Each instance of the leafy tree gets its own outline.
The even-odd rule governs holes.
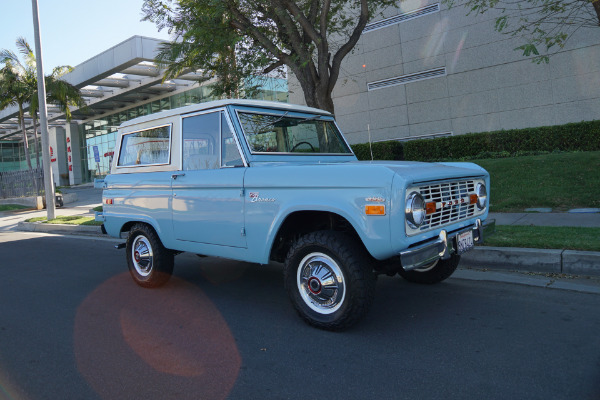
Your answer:
[[[167,67],[165,79],[173,78],[186,71],[199,69],[203,70],[208,78],[218,77],[212,92],[217,95],[235,95],[241,87],[252,89],[252,77],[278,72],[282,74],[284,65],[295,74],[303,90],[307,105],[333,112],[334,107],[331,95],[339,76],[342,60],[352,51],[369,19],[379,10],[397,4],[396,0],[205,0],[145,0],[143,6],[144,19],[155,22],[159,29],[167,28],[175,40],[162,46],[157,57],[158,63]]]
[[[514,49],[522,51],[524,56],[534,56],[533,60],[538,63],[549,61],[548,52],[552,49],[559,49],[564,47],[568,39],[578,30],[582,28],[600,28],[600,0],[526,0],[522,1],[512,0],[467,0],[463,5],[469,10],[467,14],[483,14],[493,9],[501,11],[502,15],[495,20],[495,31],[515,36],[522,36],[526,43]],[[442,0],[449,6],[453,6],[457,0]],[[540,54],[540,45],[547,54]]]
[[[18,117],[20,126],[23,133],[23,142],[27,163],[30,170],[32,167],[29,151],[28,140],[25,127],[25,113],[24,108],[29,98],[30,93],[27,85],[19,74],[15,70],[10,63],[7,63],[0,71],[0,109],[4,109],[10,106],[18,106],[19,112]]]
[[[40,154],[38,142],[38,131],[37,126],[39,106],[36,63],[35,54],[26,40],[21,37],[16,40],[16,46],[24,57],[24,62],[21,62],[18,56],[10,50],[0,50],[0,63],[5,64],[0,73],[0,110],[10,105],[17,105],[19,109],[19,121],[23,135],[24,145],[28,167],[32,168],[26,131],[24,111],[27,107],[33,123],[36,158],[36,167],[40,164]],[[85,101],[76,87],[61,79],[62,75],[73,69],[68,66],[55,67],[51,75],[45,76],[45,80],[47,96],[49,102],[58,106],[65,114],[67,121],[71,120],[70,106],[75,106],[81,108],[85,107]]]

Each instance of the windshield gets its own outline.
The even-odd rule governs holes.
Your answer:
[[[344,139],[332,120],[323,120],[317,115],[307,118],[287,116],[287,112],[278,115],[243,112],[238,112],[239,119],[251,151],[255,153],[286,153],[309,154],[319,153],[336,154],[352,154]]]

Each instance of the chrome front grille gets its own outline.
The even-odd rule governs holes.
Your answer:
[[[483,212],[478,209],[476,204],[470,204],[469,196],[475,193],[476,184],[480,182],[484,183],[482,179],[468,179],[463,180],[425,184],[409,188],[407,192],[417,191],[422,195],[426,203],[436,203],[436,211],[426,216],[424,223],[418,229],[410,228],[407,223],[407,234],[415,234],[452,224],[472,217],[480,214]]]

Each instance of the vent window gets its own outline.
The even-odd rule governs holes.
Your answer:
[[[405,75],[400,76],[378,81],[372,82],[367,84],[368,90],[370,91],[387,87],[405,84],[422,80],[444,76],[446,75],[446,68],[444,67],[439,68],[417,73]]]
[[[364,33],[383,28],[406,21],[434,13],[439,12],[440,8],[440,4],[436,3],[416,10],[405,13],[400,14],[396,16],[382,20],[367,24],[362,32]]]

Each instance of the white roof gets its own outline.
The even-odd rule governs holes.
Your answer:
[[[258,100],[236,99],[227,99],[225,100],[219,100],[195,104],[151,114],[126,121],[121,124],[121,128],[141,123],[147,122],[172,116],[186,114],[214,108],[218,108],[233,105],[278,109],[280,110],[310,113],[331,116],[331,113],[324,110],[305,106],[279,102]]]

